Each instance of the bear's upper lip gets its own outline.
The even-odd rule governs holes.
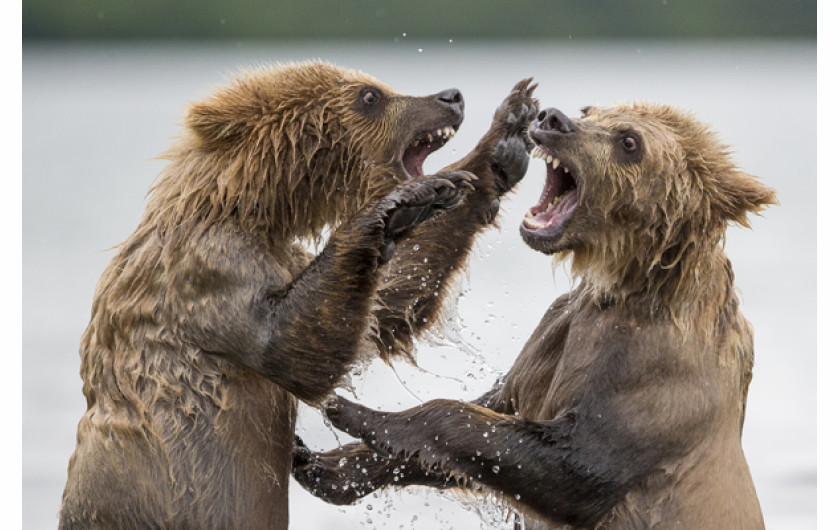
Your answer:
[[[580,196],[578,182],[579,173],[575,166],[561,157],[551,154],[543,145],[539,145],[533,150],[532,157],[546,161],[546,180],[543,191],[538,203],[527,211],[522,223],[522,229],[533,234],[546,237],[556,237],[562,232],[578,205]]]
[[[428,155],[439,149],[455,135],[458,128],[458,124],[427,130],[419,133],[405,146],[402,158],[402,166],[408,178],[415,178],[423,175],[423,164]]]

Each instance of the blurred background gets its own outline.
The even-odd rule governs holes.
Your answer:
[[[816,528],[816,0],[590,1],[427,0],[423,2],[335,1],[227,1],[23,0],[23,528],[55,528],[68,460],[74,449],[76,423],[86,408],[79,376],[78,342],[87,323],[95,284],[114,251],[139,222],[147,190],[164,163],[155,159],[179,133],[179,121],[186,103],[204,98],[243,67],[318,58],[368,72],[401,92],[422,95],[457,86],[466,96],[466,119],[456,138],[425,163],[429,173],[466,154],[488,125],[493,111],[517,80],[534,75],[542,104],[574,114],[585,105],[648,99],[689,109],[720,132],[742,167],[776,189],[781,203],[753,221],[753,231],[732,227],[726,240],[746,314],[755,326],[756,362],[742,441],[769,529]],[[563,267],[553,271],[549,258],[530,250],[518,237],[518,224],[526,209],[537,201],[545,175],[542,163],[534,163],[520,186],[503,206],[502,229],[483,235],[453,304],[454,316],[446,336],[418,345],[418,368],[401,363],[390,369],[377,360],[353,377],[357,398],[370,406],[396,411],[433,398],[474,399],[508,369],[548,305],[573,282]],[[311,498],[291,481],[290,505],[292,529],[379,528],[511,528],[499,506],[418,488],[386,492],[341,509]],[[297,431],[313,447],[327,450],[348,439],[329,430],[316,411],[304,408]]]

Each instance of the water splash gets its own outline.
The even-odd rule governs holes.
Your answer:
[[[403,389],[415,399],[417,400],[418,404],[423,404],[424,400],[418,396],[409,388],[404,380],[400,376],[396,370],[395,363],[387,363],[387,365],[397,381]]]

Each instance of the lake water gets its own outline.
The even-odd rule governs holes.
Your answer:
[[[23,519],[25,529],[55,528],[68,459],[74,449],[76,424],[85,408],[79,375],[78,342],[88,320],[94,285],[113,253],[107,250],[128,236],[140,218],[146,191],[164,163],[154,160],[178,132],[177,123],[187,102],[198,100],[240,67],[268,62],[320,58],[368,72],[400,91],[420,95],[458,86],[466,98],[466,119],[457,137],[426,162],[427,173],[465,154],[487,127],[494,109],[518,79],[534,75],[542,103],[574,114],[584,105],[648,99],[694,110],[700,119],[714,125],[743,168],[777,190],[781,205],[754,219],[753,230],[730,228],[726,244],[743,298],[743,310],[755,327],[756,364],[742,440],[769,529],[816,528],[816,47],[813,42],[711,43],[698,44],[642,42],[580,43],[443,42],[402,40],[398,43],[374,44],[318,43],[200,46],[169,43],[150,45],[25,45],[23,58]],[[457,304],[467,348],[420,346],[420,370],[399,364],[393,372],[377,362],[355,379],[359,399],[370,406],[394,410],[436,397],[472,399],[488,389],[497,375],[509,367],[550,302],[570,286],[563,268],[553,273],[549,258],[527,249],[516,231],[523,212],[538,199],[545,170],[535,163],[516,193],[503,206],[503,228],[483,236]],[[504,528],[472,505],[433,491],[416,489],[387,493],[346,508],[332,507],[309,496],[291,481],[291,527],[299,530],[346,528]],[[298,430],[313,447],[334,448],[337,438],[314,411],[304,409]]]

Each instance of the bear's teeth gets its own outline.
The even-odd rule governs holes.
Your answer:
[[[555,169],[556,170],[560,163],[560,161],[556,159],[554,159],[552,163],[553,169]],[[566,168],[563,169],[567,172]]]
[[[569,194],[571,190],[568,190],[563,193],[557,196],[549,205],[545,210],[549,210],[555,208],[562,200],[565,196]]]
[[[443,134],[441,129],[437,129],[436,134],[438,136],[442,136]]]
[[[554,158],[550,155],[547,155],[546,160],[547,163],[550,164],[552,163],[553,159]]]
[[[426,137],[428,142],[432,142],[433,140],[433,138],[431,133],[427,133]]]

